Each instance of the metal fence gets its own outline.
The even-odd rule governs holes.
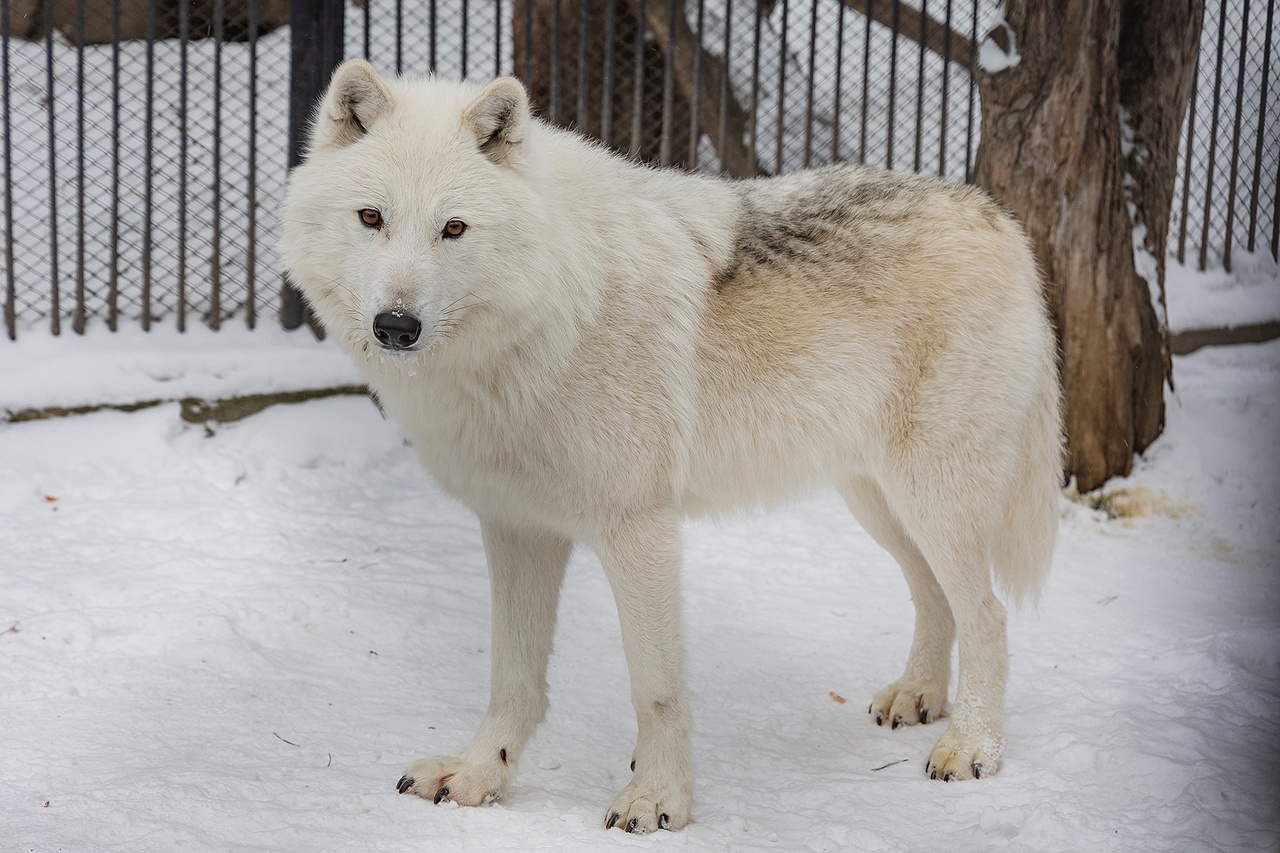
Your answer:
[[[277,217],[291,152],[289,102],[309,104],[323,71],[338,53],[369,58],[382,72],[483,78],[513,73],[523,77],[540,112],[644,160],[730,174],[775,173],[842,159],[969,179],[979,134],[977,93],[969,71],[974,45],[997,9],[987,0],[521,0],[366,0],[344,6],[341,44],[326,44],[316,33],[322,18],[304,15],[289,32],[287,0],[0,0],[3,80],[3,291],[7,335],[136,323],[142,326],[272,322],[282,310]],[[1195,93],[1185,132],[1171,232],[1171,253],[1201,267],[1231,264],[1241,250],[1276,254],[1280,135],[1274,65],[1275,1],[1209,0]],[[295,0],[294,15],[325,5],[325,0]]]

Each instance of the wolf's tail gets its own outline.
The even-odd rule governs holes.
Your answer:
[[[1044,359],[1021,447],[1015,479],[1007,497],[993,552],[996,581],[1010,599],[1019,604],[1026,600],[1036,603],[1047,577],[1059,526],[1059,500],[1061,491],[1063,454],[1061,408],[1055,356],[1048,355]]]

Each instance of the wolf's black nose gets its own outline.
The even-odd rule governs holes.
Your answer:
[[[399,312],[382,312],[375,317],[373,323],[373,332],[378,342],[384,347],[394,350],[409,349],[418,340],[421,330],[421,324],[415,317]]]

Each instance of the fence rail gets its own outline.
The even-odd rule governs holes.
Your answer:
[[[979,137],[978,101],[970,69],[978,39],[996,10],[980,0],[517,0],[366,0],[340,8],[328,0],[225,0],[0,0],[3,149],[3,288],[6,335],[155,323],[256,324],[263,315],[297,325],[301,305],[283,292],[276,243],[284,181],[315,93],[340,55],[366,57],[385,73],[523,77],[544,117],[582,130],[642,160],[731,174],[776,173],[842,159],[969,179]],[[1172,256],[1199,267],[1233,267],[1242,252],[1276,255],[1280,169],[1276,0],[1208,0],[1195,89],[1184,132],[1169,244]]]

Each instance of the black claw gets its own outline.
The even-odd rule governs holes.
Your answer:
[[[627,833],[634,833],[637,827],[638,823],[638,819],[634,817],[627,822],[626,828]]]
[[[443,800],[448,797],[450,792],[448,786],[443,786],[435,794],[433,802],[438,805]]]
[[[397,784],[397,789],[400,794],[406,793],[415,784],[415,779],[407,776],[402,776]]]
[[[872,711],[874,706],[874,703],[870,703],[868,707],[868,714],[871,714]]]
[[[983,765],[980,763],[974,763],[973,768],[974,779],[980,779],[985,771]]]
[[[606,829],[610,829],[614,827],[620,817],[619,813],[613,811],[608,817],[606,823]]]
[[[902,723],[902,719],[901,715],[894,715],[891,722],[891,729],[896,730]]]
[[[630,763],[630,768],[631,772],[634,772],[635,770],[636,763],[634,759],[632,759]]]
[[[882,712],[877,712],[875,720],[877,726],[882,726],[884,719]]]
[[[659,829],[667,829],[669,826],[669,816],[664,813],[660,815],[659,822]]]
[[[954,777],[953,772],[949,771],[944,774],[943,779],[944,782],[948,782],[953,781]]]
[[[920,715],[920,720],[921,724],[928,724],[930,719],[930,715],[929,710],[926,708],[921,710]]]
[[[936,780],[938,777],[936,769],[932,769],[929,774],[931,780]]]
[[[508,765],[507,751],[505,748],[501,748],[499,755],[501,761],[503,765]]]

